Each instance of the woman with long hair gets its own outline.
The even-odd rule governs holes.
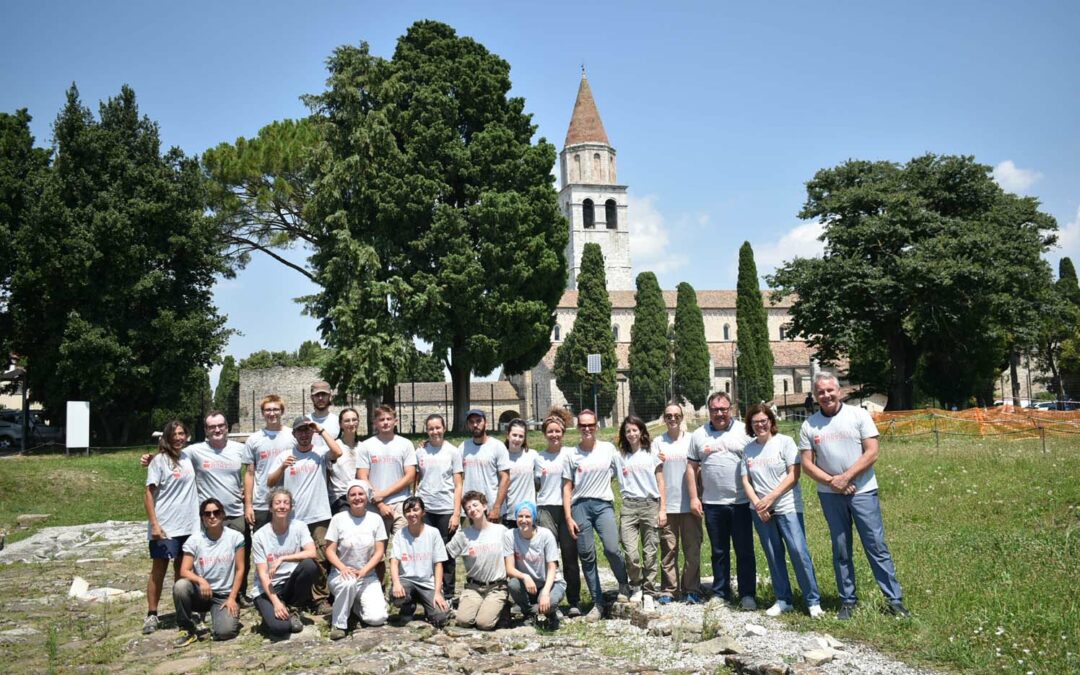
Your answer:
[[[159,440],[158,451],[148,465],[144,496],[144,505],[148,518],[149,551],[152,562],[147,588],[148,611],[143,626],[143,633],[153,633],[158,627],[158,607],[169,562],[173,561],[174,579],[180,578],[183,543],[198,529],[198,500],[193,464],[184,449],[189,439],[189,434],[183,422],[174,420],[167,423]]]
[[[355,408],[348,407],[341,410],[338,415],[339,429],[338,442],[343,454],[331,464],[328,485],[330,493],[331,511],[333,515],[349,508],[347,497],[348,486],[351,481],[356,479],[356,471],[357,447],[360,441],[357,433],[360,419],[358,412]]]
[[[777,601],[765,613],[771,616],[793,611],[793,597],[785,559],[785,547],[792,560],[792,564],[811,617],[818,618],[823,614],[820,604],[820,594],[805,534],[799,481],[801,469],[799,452],[792,438],[779,434],[775,415],[767,405],[755,403],[746,410],[745,425],[746,433],[755,439],[745,446],[742,468],[742,484],[753,508],[751,513],[768,566]]]
[[[625,553],[628,577],[633,590],[630,601],[641,602],[645,593],[653,597],[656,593],[657,558],[659,546],[659,527],[666,525],[666,511],[663,466],[658,455],[651,452],[651,442],[645,422],[637,416],[631,415],[625,418],[619,428],[617,443],[620,452],[616,457],[616,476],[622,495],[622,506],[620,516],[620,538]]]
[[[536,496],[535,477],[534,477],[537,453],[528,447],[527,438],[527,426],[524,420],[516,418],[509,422],[505,444],[509,453],[510,467],[510,481],[501,515],[504,526],[510,529],[517,527],[517,520],[513,511],[514,505],[527,501],[535,502]]]
[[[425,430],[427,434],[427,441],[420,444],[417,450],[417,461],[418,477],[416,495],[422,499],[425,507],[423,513],[424,522],[438,530],[445,546],[458,530],[461,522],[463,485],[463,458],[459,448],[445,439],[446,423],[440,414],[430,414],[425,421]],[[449,602],[455,595],[455,566],[449,563],[443,566],[442,585],[442,595]]]
[[[542,422],[541,428],[546,440],[546,448],[539,452],[535,463],[534,474],[537,486],[537,503],[539,516],[539,524],[553,533],[559,545],[562,562],[562,570],[567,586],[566,596],[569,604],[567,616],[571,618],[580,616],[581,612],[579,607],[581,582],[577,545],[566,524],[562,498],[562,474],[565,454],[562,442],[567,427],[573,419],[565,408],[554,407]]]

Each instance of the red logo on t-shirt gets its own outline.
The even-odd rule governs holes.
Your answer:
[[[624,467],[622,471],[622,472],[624,476],[628,476],[630,475],[630,471],[629,467]]]
[[[578,473],[583,473],[584,471],[584,467],[581,465],[580,464],[577,468]]]
[[[470,547],[467,552],[466,555],[470,557],[475,557],[476,555],[476,551],[475,547]]]
[[[265,451],[260,451],[259,454],[260,459],[265,460],[268,458],[268,452],[264,450]]]
[[[206,562],[204,557],[200,556],[198,562],[198,563],[200,567],[204,567],[206,566]]]
[[[297,470],[295,467],[295,466],[290,468],[290,475],[294,476],[297,475]]]
[[[813,442],[817,445],[821,445],[821,436],[816,434],[813,438]]]
[[[209,460],[204,460],[202,467],[203,469],[208,470],[211,468],[211,464]]]
[[[407,562],[411,559],[408,553],[402,553],[401,556],[401,561],[403,562]]]
[[[173,479],[177,479],[181,478],[182,473],[180,469],[175,469],[172,473]]]

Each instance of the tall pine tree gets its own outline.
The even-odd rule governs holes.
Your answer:
[[[226,356],[223,361],[218,384],[213,396],[213,408],[224,413],[230,425],[238,422],[239,410],[239,370],[234,356]]]
[[[556,353],[554,368],[557,385],[575,412],[594,406],[593,383],[598,384],[596,411],[601,418],[610,414],[615,399],[617,365],[614,339],[611,328],[612,305],[606,287],[606,278],[603,255],[599,244],[589,243],[584,245],[578,279],[577,317],[574,324]],[[602,372],[597,375],[587,374],[587,358],[588,354],[601,354]]]
[[[657,278],[653,272],[642,272],[636,279],[635,307],[629,355],[630,383],[630,412],[646,419],[653,419],[661,415],[669,393],[669,381],[671,374],[671,361],[666,306]]]
[[[769,343],[767,316],[759,284],[753,252],[749,242],[744,242],[739,251],[739,259],[736,306],[737,340],[738,351],[736,392],[741,412],[748,404],[771,400],[773,396],[773,358]]]
[[[683,282],[677,286],[677,301],[674,320],[674,341],[673,396],[688,400],[695,406],[704,405],[710,386],[710,357],[706,340],[702,311],[697,303],[696,292],[689,283]]]

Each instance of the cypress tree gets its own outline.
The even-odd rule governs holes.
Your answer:
[[[584,245],[578,279],[577,317],[574,324],[556,353],[554,371],[557,385],[575,411],[594,407],[593,388],[594,376],[598,385],[597,413],[601,418],[610,414],[615,399],[617,366],[614,339],[611,328],[611,302],[607,291],[604,261],[600,246],[594,243]],[[602,372],[596,376],[587,373],[587,354],[601,354]]]
[[[667,310],[657,278],[653,272],[641,272],[636,280],[635,308],[629,355],[630,383],[630,412],[646,419],[659,417],[667,400],[671,367],[670,345],[668,338]]]
[[[1075,305],[1080,306],[1080,287],[1074,265],[1069,257],[1063,257],[1059,262],[1059,276],[1056,286],[1063,297],[1070,301]]]
[[[239,411],[239,370],[234,356],[226,356],[223,361],[218,384],[213,397],[213,408],[224,412],[230,425],[234,424],[238,421]]]
[[[696,291],[689,283],[683,282],[677,286],[677,301],[674,322],[674,346],[673,395],[688,400],[695,406],[703,405],[710,389],[710,357],[706,339],[702,313],[696,299]]]
[[[773,358],[769,343],[767,317],[760,288],[752,249],[748,241],[740,247],[736,307],[737,339],[738,348],[736,393],[740,411],[752,403],[771,400],[773,396]]]

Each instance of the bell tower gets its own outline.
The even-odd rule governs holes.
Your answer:
[[[569,240],[566,255],[569,266],[568,290],[576,290],[583,248],[586,243],[599,243],[603,252],[608,290],[633,290],[629,243],[629,226],[627,202],[627,186],[618,184],[616,169],[616,151],[610,144],[583,68],[576,101],[560,159],[561,189],[559,195],[560,208],[569,222]]]

